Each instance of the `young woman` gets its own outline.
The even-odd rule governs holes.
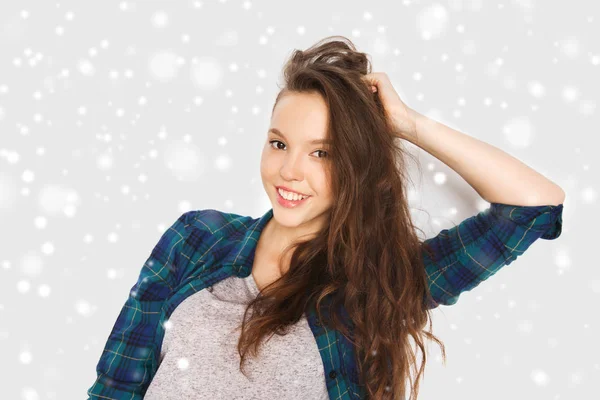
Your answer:
[[[404,398],[407,391],[416,398],[426,359],[425,337],[438,342],[445,357],[444,345],[431,332],[430,309],[456,303],[461,292],[470,290],[513,261],[538,239],[555,239],[561,234],[564,192],[559,186],[499,149],[425,117],[403,104],[385,73],[372,73],[366,54],[356,51],[352,43],[344,37],[329,37],[305,51],[295,51],[284,69],[285,84],[275,101],[263,151],[260,170],[263,186],[273,205],[260,219],[209,209],[186,212],[178,218],[155,246],[115,323],[97,366],[98,377],[87,393],[93,399],[327,399]],[[433,155],[460,174],[491,205],[488,209],[425,241],[418,240],[411,218],[407,195],[406,151],[400,139],[407,140]],[[411,347],[413,341],[421,348],[423,362],[413,384],[405,386],[417,358]]]

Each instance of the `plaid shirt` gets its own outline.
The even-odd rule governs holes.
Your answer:
[[[145,263],[111,331],[96,368],[98,378],[88,390],[88,399],[142,399],[158,367],[158,362],[165,330],[163,324],[184,299],[233,275],[243,278],[250,276],[256,245],[262,230],[273,214],[272,208],[258,219],[210,209],[185,212],[162,236]],[[433,253],[422,252],[434,303],[428,303],[429,308],[456,303],[461,293],[472,289],[520,256],[537,239],[554,239],[561,235],[563,204],[539,206],[517,206],[492,202],[489,208],[467,219],[450,229],[444,229],[436,236],[425,241],[433,249]],[[364,386],[359,384],[354,350],[351,342],[340,333],[319,324],[315,308],[309,308],[305,314],[321,355],[330,400],[365,399]],[[324,301],[323,316],[328,317],[328,303]],[[343,307],[340,311],[346,323],[350,321]]]

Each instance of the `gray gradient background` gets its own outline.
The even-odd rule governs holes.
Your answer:
[[[507,151],[554,181],[566,191],[562,236],[554,241],[538,240],[524,255],[473,290],[462,294],[457,305],[434,310],[433,332],[446,344],[448,363],[442,366],[439,346],[429,343],[427,367],[419,399],[600,399],[599,325],[600,274],[595,252],[598,222],[598,104],[600,89],[600,12],[593,1],[530,1],[418,1],[372,2],[310,1],[195,1],[1,2],[0,11],[0,381],[0,399],[83,399],[96,376],[95,366],[119,312],[144,263],[164,230],[185,210],[210,208],[258,217],[272,206],[261,185],[259,161],[283,64],[294,48],[304,49],[327,35],[345,35],[371,57],[375,71],[387,72],[404,102],[419,112]],[[428,238],[489,206],[460,176],[427,153],[409,144],[422,165],[422,176],[412,164],[414,219]]]

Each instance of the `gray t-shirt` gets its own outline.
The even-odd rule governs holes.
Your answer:
[[[244,369],[248,377],[244,376],[239,369],[240,357],[237,348],[243,314],[248,302],[260,293],[251,273],[246,279],[234,276],[225,279],[212,287],[194,294],[183,300],[173,312],[167,323],[157,371],[144,397],[148,400],[253,399],[329,399],[322,361],[316,342],[305,316],[285,336],[273,335],[270,339],[265,338],[257,359],[248,354]]]

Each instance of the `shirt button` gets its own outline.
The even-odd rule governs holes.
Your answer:
[[[335,379],[337,375],[336,371],[334,370],[333,370],[329,373],[329,377],[332,379]]]
[[[213,288],[214,287],[210,286],[206,289],[208,289],[208,291],[212,293],[213,292]]]

